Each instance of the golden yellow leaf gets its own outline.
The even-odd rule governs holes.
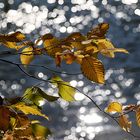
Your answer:
[[[93,57],[87,56],[88,57],[84,57],[82,60],[81,66],[81,70],[84,76],[85,75],[89,80],[102,84],[104,84],[105,81],[104,76],[104,67],[100,60],[97,59]]]
[[[41,116],[47,119],[49,119],[46,115],[41,113],[35,106],[29,106],[27,105],[23,102],[19,102],[19,103],[11,105],[10,107],[12,107],[17,109],[21,111],[25,114],[28,115],[28,114]]]
[[[119,122],[120,127],[125,130],[125,131],[130,132],[131,127],[131,123],[126,116],[127,115],[121,115],[118,120]]]
[[[21,63],[27,65],[31,63],[31,62],[34,58],[33,48],[32,47],[28,47],[22,50],[22,54],[20,56]]]
[[[42,40],[43,40],[44,47],[48,55],[52,57],[55,57],[55,54],[59,52],[62,52],[62,49],[60,45],[59,44],[59,40],[56,38],[51,34],[46,34],[42,36]]]
[[[136,118],[137,124],[140,128],[140,105],[136,110]]]
[[[115,54],[113,53],[117,52],[128,53],[128,51],[122,48],[115,48],[114,46],[109,40],[105,39],[99,39],[94,42],[95,43],[96,43],[98,47],[99,52],[104,55],[108,57],[114,58],[115,56]]]
[[[17,45],[16,42],[9,42],[7,41],[6,43],[6,41],[2,43],[4,45],[9,48],[18,50],[26,45],[23,45],[25,44]]]
[[[116,112],[121,113],[122,111],[122,104],[121,104],[118,102],[111,102],[108,106],[106,111],[110,113],[112,112]]]

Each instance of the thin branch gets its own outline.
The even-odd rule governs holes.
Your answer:
[[[11,64],[20,65],[18,66],[23,65],[27,65],[29,67],[41,67],[55,73],[61,74],[72,75],[78,75],[83,73],[78,72],[80,73],[70,73],[58,71],[52,69],[46,66],[41,65],[29,64],[30,65],[19,63],[14,63],[10,61],[8,61],[4,59],[1,59],[0,57],[0,61],[6,62]]]
[[[117,118],[113,118],[115,117],[111,115],[106,112],[102,109],[101,110],[100,106],[98,106],[96,102],[89,96],[86,94],[82,92],[78,89],[69,85],[65,84],[62,83],[62,81],[58,81],[46,80],[42,79],[30,74],[20,67],[22,66],[17,63],[12,62],[7,60],[0,59],[0,61],[6,62],[12,64],[16,66],[26,75],[30,77],[44,82],[53,83],[60,83],[67,86],[71,87],[78,91],[89,99],[99,110],[107,116],[114,120],[119,126],[119,121],[118,123]],[[140,136],[137,136],[131,132],[126,131],[128,134],[136,138],[139,138],[140,140]]]

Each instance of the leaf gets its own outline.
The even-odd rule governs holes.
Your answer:
[[[101,23],[99,24],[95,27],[89,32],[87,34],[87,38],[90,39],[94,39],[105,38],[105,35],[107,31],[109,28],[109,24],[105,23]]]
[[[15,104],[10,106],[10,107],[15,108],[21,111],[25,114],[28,115],[28,114],[41,116],[47,119],[49,119],[46,115],[42,114],[37,108],[34,107],[36,106],[28,106],[23,102],[22,102]]]
[[[125,130],[125,131],[130,132],[131,127],[131,123],[126,116],[127,115],[121,115],[118,120],[119,122],[120,127]]]
[[[61,55],[63,54],[57,53],[56,52],[55,58],[55,62],[56,66],[60,67],[62,60],[62,56]]]
[[[72,64],[75,60],[76,58],[73,53],[67,53],[65,54],[64,54],[63,58],[66,62],[66,64]]]
[[[50,102],[56,101],[59,97],[52,96],[47,94],[42,90],[38,87],[30,87],[32,88],[27,88],[25,92],[24,93],[23,97],[24,99],[28,99],[32,101],[35,105],[39,106],[41,104],[38,102],[42,100],[45,99]]]
[[[0,106],[0,130],[6,131],[9,127],[10,121],[10,112],[8,108],[4,106]]]
[[[25,39],[25,35],[18,31],[10,34],[4,35],[1,34],[0,37],[0,42],[20,42]]]
[[[113,58],[115,57],[115,54],[113,53],[117,52],[128,53],[128,51],[122,48],[115,48],[113,44],[108,40],[104,39],[100,39],[94,42],[97,44],[99,52],[105,56]]]
[[[4,99],[0,96],[0,106],[4,104],[3,103]]]
[[[104,67],[102,63],[97,59],[93,57],[87,56],[88,57],[84,57],[82,60],[81,66],[81,70],[84,76],[88,78],[89,80],[102,84],[104,84],[105,81],[104,76]]]
[[[122,104],[121,104],[118,102],[111,102],[108,106],[106,111],[110,113],[115,112],[121,113],[122,111]]]
[[[55,57],[55,54],[59,52],[62,52],[62,49],[59,43],[59,40],[56,38],[51,34],[46,34],[42,36],[43,44],[44,44],[44,48],[45,48],[48,55],[52,57]]]
[[[136,110],[136,118],[137,124],[140,128],[140,105]]]
[[[53,77],[51,80],[51,81],[53,84],[57,84],[58,89],[58,93],[61,98],[67,101],[73,101],[76,99],[74,98],[75,92],[75,88],[71,86],[70,86],[69,82],[67,82],[63,81],[60,77],[56,76],[57,77]]]
[[[133,104],[130,104],[126,106],[123,108],[123,111],[128,111],[126,112],[133,111],[134,111],[137,106]]]
[[[45,137],[51,134],[51,131],[47,128],[39,124],[35,123],[36,124],[32,124],[31,126],[33,133],[36,137]]]
[[[22,50],[22,54],[20,55],[20,59],[22,64],[29,65],[34,58],[33,49],[32,47],[28,47]]]
[[[2,44],[9,48],[18,50],[23,47],[25,46],[25,44],[17,45],[16,42],[12,42],[4,41]]]
[[[85,38],[80,32],[76,32],[71,34],[66,38],[67,41],[72,42],[80,42],[86,39]]]

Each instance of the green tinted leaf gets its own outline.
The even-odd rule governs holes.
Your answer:
[[[31,125],[32,129],[32,130],[35,136],[38,137],[38,136],[41,137],[45,137],[51,134],[51,131],[47,128],[39,124],[33,124]]]
[[[63,81],[60,77],[53,77],[52,79],[52,83],[55,84],[57,84],[59,96],[65,100],[68,101],[73,101],[76,99],[74,98],[75,92],[75,88],[71,86],[70,86],[69,82],[67,82]]]
[[[34,104],[38,106],[40,105],[39,101],[43,100],[43,97],[40,96],[40,94],[38,94],[38,90],[32,87],[31,88],[27,88],[25,92],[24,91],[23,100],[24,101],[26,102],[28,100],[32,102]]]
[[[47,94],[42,90],[38,87],[33,87],[26,89],[26,90],[23,96],[24,96],[24,99],[29,99],[30,100],[35,104],[39,106],[39,101],[43,100],[44,99],[45,99],[50,102],[56,101],[59,97],[52,96]]]

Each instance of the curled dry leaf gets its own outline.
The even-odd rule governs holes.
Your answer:
[[[125,131],[130,132],[131,127],[131,123],[128,119],[126,115],[121,115],[118,120],[119,122],[120,127],[125,130]]]
[[[93,57],[87,56],[88,57],[84,57],[82,60],[81,66],[81,70],[84,76],[88,78],[90,80],[97,83],[104,84],[105,81],[104,76],[104,67],[100,60],[97,59]]]

